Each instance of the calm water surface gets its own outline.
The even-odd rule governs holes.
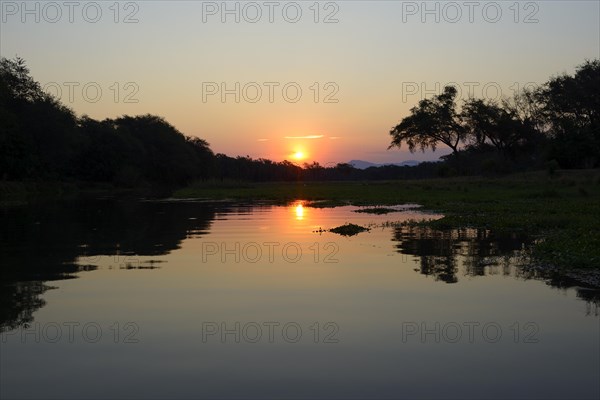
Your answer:
[[[529,238],[518,235],[499,235],[484,230],[436,231],[426,228],[401,226],[396,222],[440,216],[401,206],[388,215],[356,213],[357,207],[311,208],[298,201],[283,207],[265,204],[214,204],[195,202],[143,202],[91,201],[1,209],[0,247],[2,267],[0,381],[1,398],[215,398],[354,398],[598,398],[600,394],[600,324],[597,292],[575,287],[558,287],[525,268]],[[348,222],[371,227],[371,231],[348,237],[320,231]]]

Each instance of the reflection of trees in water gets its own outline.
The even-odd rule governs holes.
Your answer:
[[[458,280],[456,276],[457,267],[455,258],[451,256],[422,256],[420,259],[420,269],[422,274],[427,275],[432,275],[438,280],[448,283],[456,283]]]
[[[586,315],[590,315],[599,316],[600,314],[600,291],[596,290],[590,290],[586,288],[577,288],[577,297],[585,301],[586,303]]]
[[[74,278],[77,272],[94,269],[96,267],[77,265],[77,259],[82,256],[114,255],[118,254],[148,256],[163,255],[179,248],[182,240],[189,236],[198,236],[207,232],[215,215],[212,205],[188,202],[176,203],[158,202],[110,201],[86,201],[67,204],[50,204],[22,207],[5,208],[0,210],[0,254],[1,274],[0,331],[8,330],[32,321],[32,313],[46,304],[40,296],[51,287],[43,283],[47,281]]]
[[[2,283],[0,297],[0,332],[11,330],[30,323],[33,321],[33,313],[47,303],[39,296],[47,290],[52,288],[39,281],[30,281],[28,282],[14,282],[7,284]]]
[[[459,275],[468,276],[504,275],[526,280],[533,279],[544,280],[551,286],[557,288],[576,288],[578,297],[586,302],[586,314],[598,316],[600,305],[600,291],[578,286],[577,280],[571,278],[560,271],[536,268],[532,268],[528,252],[532,240],[521,234],[496,234],[488,230],[469,228],[446,230],[438,230],[421,226],[402,226],[394,228],[393,239],[398,252],[417,257],[420,264],[418,272],[447,283],[457,283]]]
[[[396,247],[401,253],[415,256],[419,258],[421,273],[448,283],[458,282],[458,275],[462,269],[462,275],[473,276],[482,276],[492,274],[510,274],[516,258],[522,255],[523,250],[528,242],[524,236],[518,235],[507,235],[497,236],[488,230],[468,228],[448,230],[436,230],[428,227],[416,226],[403,226],[395,228],[393,240],[397,242]]]

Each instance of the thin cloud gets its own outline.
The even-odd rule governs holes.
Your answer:
[[[333,137],[329,137],[329,139],[334,140],[340,139],[343,137],[335,136]]]
[[[256,140],[259,142],[265,142],[270,140],[265,138],[264,138],[260,138]]]
[[[324,137],[324,135],[309,135],[305,136],[285,136],[284,139],[319,139]]]

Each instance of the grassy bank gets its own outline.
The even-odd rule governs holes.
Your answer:
[[[521,174],[498,178],[457,178],[410,181],[361,182],[270,183],[244,184],[212,182],[196,184],[175,192],[174,197],[187,198],[290,201],[295,199],[314,200],[325,200],[325,204],[387,205],[406,203],[418,203],[428,209],[445,213],[445,218],[430,223],[437,228],[482,227],[504,231],[519,231],[537,235],[544,239],[534,247],[534,253],[541,262],[559,267],[572,268],[600,268],[600,171],[596,170],[580,171],[559,171],[552,176],[544,172]]]
[[[40,199],[55,199],[67,196],[76,191],[76,188],[72,185],[56,182],[24,182],[0,181],[0,206],[5,206],[25,204],[37,201]]]
[[[172,193],[173,189],[168,187],[160,187],[147,184],[136,187],[118,187],[109,183],[101,183],[79,182],[75,181],[69,182],[53,181],[43,182],[29,181],[31,182],[8,181],[0,181],[0,207],[3,207],[69,199],[106,198],[122,198],[165,197]]]

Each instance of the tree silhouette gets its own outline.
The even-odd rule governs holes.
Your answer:
[[[578,67],[574,76],[566,75],[560,75],[552,78],[538,91],[538,98],[542,105],[545,121],[549,126],[549,133],[552,139],[550,157],[556,159],[563,168],[582,167],[597,167],[600,163],[600,59],[588,61]]]
[[[389,132],[393,140],[388,148],[401,147],[402,141],[407,144],[410,152],[414,153],[417,148],[424,152],[428,148],[435,150],[439,142],[451,148],[454,155],[458,152],[460,142],[465,142],[466,132],[461,124],[460,117],[457,112],[455,99],[457,92],[456,87],[446,86],[442,94],[435,96],[431,99],[422,99],[417,106],[411,109],[411,115],[405,118]]]
[[[518,96],[514,101],[506,100],[501,104],[492,100],[470,99],[465,102],[461,115],[469,136],[476,146],[481,146],[488,142],[492,144],[505,158],[514,158],[517,148],[525,146],[535,137],[536,132],[534,123],[530,118],[521,116],[521,104]]]
[[[16,102],[36,103],[36,102],[52,100],[53,98],[42,90],[42,86],[30,76],[30,72],[24,60],[17,56],[14,60],[4,58],[0,58],[0,80],[2,84],[3,93],[7,93],[9,98]]]

